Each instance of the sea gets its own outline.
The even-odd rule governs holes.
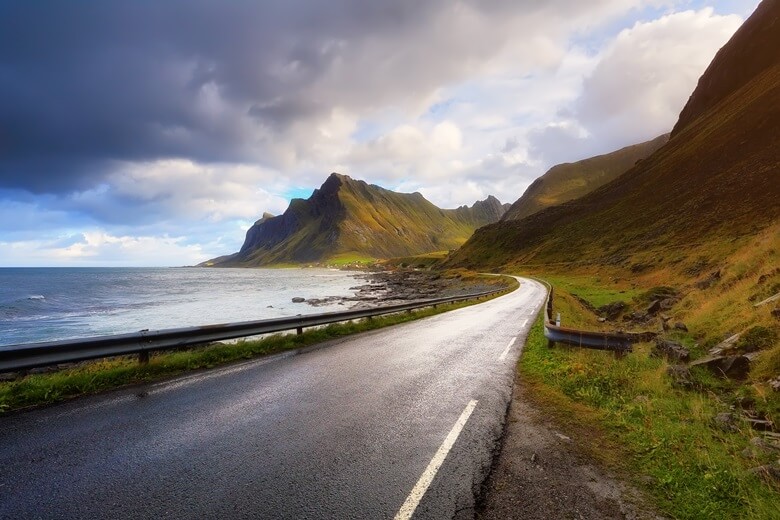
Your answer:
[[[149,330],[205,325],[346,310],[345,306],[337,303],[316,307],[303,303],[292,303],[293,297],[314,298],[355,295],[350,287],[362,284],[354,278],[355,272],[314,268],[296,269],[124,268],[0,268],[0,347],[16,344],[89,337]]]

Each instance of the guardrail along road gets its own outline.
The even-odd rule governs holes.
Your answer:
[[[460,515],[470,516],[476,491],[489,467],[492,451],[501,434],[519,350],[545,298],[546,289],[535,281],[523,280],[519,290],[484,303],[405,324],[332,341],[321,348],[306,349],[185,376],[166,382],[125,389],[56,406],[0,417],[0,518],[450,518]]]

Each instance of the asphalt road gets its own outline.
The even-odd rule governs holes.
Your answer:
[[[424,319],[327,343],[323,347],[283,354],[29,412],[0,418],[0,518],[335,518],[472,518],[475,499],[501,435],[519,350],[546,293],[542,285],[526,279],[517,291],[485,303]]]

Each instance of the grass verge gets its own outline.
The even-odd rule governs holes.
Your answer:
[[[437,306],[383,316],[333,324],[320,328],[306,329],[303,334],[277,334],[257,340],[245,340],[232,343],[216,343],[201,347],[172,352],[162,352],[152,356],[148,364],[140,365],[134,356],[107,359],[85,363],[76,367],[51,373],[29,375],[21,379],[0,383],[0,414],[27,408],[49,404],[128,385],[160,380],[192,370],[205,369],[232,362],[278,353],[311,345],[357,333],[382,328],[477,304],[482,299]],[[497,297],[518,288],[517,280],[512,279],[510,286],[503,292],[488,299]]]
[[[519,366],[520,373],[531,394],[564,431],[573,429],[587,433],[576,437],[586,444],[586,450],[612,467],[634,476],[635,484],[650,491],[662,511],[674,518],[687,519],[775,519],[780,517],[778,488],[748,470],[752,467],[771,461],[772,456],[765,454],[748,459],[740,455],[756,434],[739,423],[734,432],[725,432],[713,426],[713,417],[723,410],[723,404],[712,392],[691,392],[674,388],[665,375],[666,362],[649,356],[649,345],[639,345],[632,354],[619,361],[606,352],[563,347],[547,348],[541,316],[531,330]]]

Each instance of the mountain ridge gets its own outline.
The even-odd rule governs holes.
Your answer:
[[[571,201],[588,193],[614,179],[657,150],[668,141],[669,134],[667,133],[645,142],[624,147],[618,150],[573,162],[559,164],[552,167],[543,175],[535,180],[518,200],[514,202],[504,215],[501,220],[518,220],[548,207]]]
[[[204,262],[202,266],[256,266],[293,263],[329,262],[335,259],[363,259],[407,256],[457,248],[480,226],[499,220],[508,207],[492,196],[471,206],[464,206],[454,209],[440,209],[419,193],[399,193],[334,172],[308,199],[293,199],[285,212],[277,217],[266,213],[247,231],[244,243],[238,252]]]

